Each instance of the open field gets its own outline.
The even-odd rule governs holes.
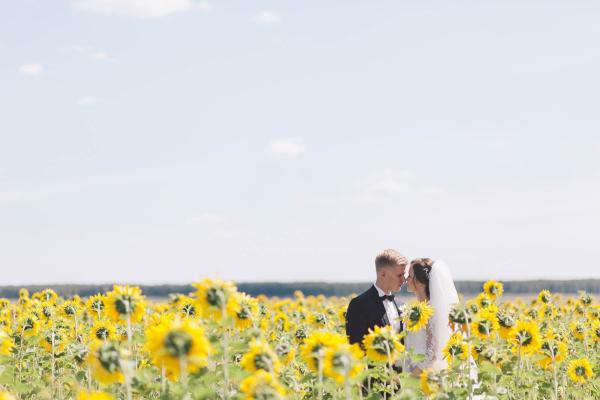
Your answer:
[[[191,295],[177,295],[162,301],[150,300],[138,287],[116,286],[110,291],[91,297],[60,298],[52,289],[33,293],[22,290],[18,299],[0,301],[0,388],[4,391],[0,399],[212,399],[362,399],[360,384],[369,385],[387,398],[465,398],[479,396],[504,399],[579,399],[600,397],[598,362],[600,358],[600,308],[594,297],[586,293],[570,297],[545,291],[523,300],[503,295],[502,284],[491,281],[480,294],[466,298],[448,317],[456,332],[446,346],[445,353],[449,368],[438,372],[426,370],[417,377],[389,368],[389,362],[400,365],[419,357],[405,350],[400,336],[384,328],[371,334],[362,347],[348,344],[344,331],[344,314],[349,298],[343,297],[307,296],[298,291],[290,298],[253,297],[241,292],[232,284],[206,279],[194,285]],[[407,329],[423,329],[427,322],[426,313],[415,312],[422,304],[408,303],[402,316]]]

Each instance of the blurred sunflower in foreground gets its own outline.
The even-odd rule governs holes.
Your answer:
[[[160,369],[164,368],[168,378],[172,380],[177,380],[181,375],[183,370],[186,373],[192,373],[202,367],[206,366],[208,362],[208,357],[211,351],[211,346],[204,334],[204,330],[195,323],[187,319],[183,320],[175,319],[166,319],[157,325],[147,328],[146,333],[147,340],[146,347],[154,365]]]
[[[388,325],[383,327],[377,326],[366,335],[363,340],[363,345],[366,350],[366,354],[369,359],[376,362],[387,362],[394,363],[405,350],[405,346],[401,343],[399,334],[394,333],[391,326]]]

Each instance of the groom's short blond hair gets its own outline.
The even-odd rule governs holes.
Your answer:
[[[386,249],[376,256],[375,261],[376,270],[379,271],[381,268],[399,266],[404,266],[408,265],[408,259],[396,250],[392,249]]]

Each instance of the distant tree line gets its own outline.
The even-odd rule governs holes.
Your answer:
[[[238,290],[254,296],[260,295],[284,297],[292,296],[295,290],[300,290],[306,295],[344,296],[364,291],[370,286],[371,282],[355,283],[298,282],[257,282],[253,283],[237,283]],[[503,281],[505,293],[510,294],[525,294],[536,293],[544,289],[557,293],[573,294],[581,290],[594,294],[600,293],[600,279],[590,279],[586,280],[546,280],[524,281]],[[20,287],[26,288],[31,293],[51,288],[64,297],[70,297],[74,295],[88,296],[113,290],[111,284],[90,285],[73,284],[63,285],[44,285],[10,286],[0,287],[0,298],[17,298]],[[165,297],[174,293],[188,294],[196,290],[190,285],[139,285],[145,295],[149,297]],[[483,281],[457,281],[456,285],[459,292],[468,295],[476,294],[482,290]],[[405,286],[402,291],[406,291]]]

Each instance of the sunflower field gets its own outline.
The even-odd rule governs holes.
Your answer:
[[[194,284],[196,291],[186,295],[175,295],[163,302],[148,301],[138,287],[115,285],[112,291],[87,298],[62,298],[50,289],[30,294],[22,289],[17,300],[0,299],[0,399],[124,399],[363,399],[374,398],[397,399],[600,399],[600,307],[591,295],[582,291],[578,297],[568,298],[543,291],[533,300],[502,301],[503,288],[501,282],[487,281],[478,297],[464,300],[453,308],[447,319],[455,332],[443,350],[450,367],[441,371],[426,370],[412,374],[397,367],[423,356],[412,354],[403,346],[402,336],[385,327],[376,329],[366,336],[362,346],[349,344],[345,335],[344,316],[350,298],[306,296],[297,291],[292,299],[253,297],[238,291],[232,283],[208,279]],[[401,314],[408,330],[424,329],[434,310],[426,303],[413,302],[404,306]]]

